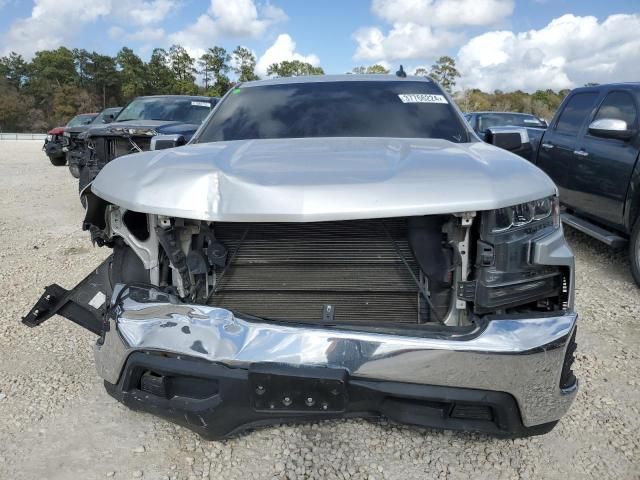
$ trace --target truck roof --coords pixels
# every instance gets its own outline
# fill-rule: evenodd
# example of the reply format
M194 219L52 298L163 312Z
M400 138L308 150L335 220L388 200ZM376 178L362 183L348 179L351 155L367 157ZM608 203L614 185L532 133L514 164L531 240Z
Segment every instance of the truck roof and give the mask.
M608 89L613 87L622 86L628 87L630 86L640 88L640 82L618 82L614 83L610 83L590 86L577 87L571 91L578 91L592 89L599 89L606 88Z
M218 100L218 97L203 96L193 95L143 95L135 98L183 98L195 100L210 101L214 100Z
M289 84L310 83L331 82L358 81L360 82L365 81L395 81L399 82L414 81L433 82L430 78L421 76L411 76L401 77L391 74L343 74L339 75L313 75L307 76L285 77L253 81L242 83L242 87L249 87L271 85Z

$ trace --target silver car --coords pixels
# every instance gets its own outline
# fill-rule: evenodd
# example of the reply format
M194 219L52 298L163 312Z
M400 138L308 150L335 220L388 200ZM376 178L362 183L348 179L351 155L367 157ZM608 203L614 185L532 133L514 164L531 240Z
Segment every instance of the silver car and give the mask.
M23 321L33 327L58 313L98 335L94 357L108 393L129 407L161 415L215 440L265 424L360 416L383 416L395 421L429 427L471 430L502 436L524 436L549 432L570 407L579 385L571 369L575 352L574 259L560 226L556 185L541 171L520 157L479 140L448 95L429 78L382 75L349 75L273 79L239 84L224 97L186 146L172 149L172 136L156 136L153 150L109 162L86 191L87 209L83 225L97 245L112 249L112 255L71 291L51 284Z

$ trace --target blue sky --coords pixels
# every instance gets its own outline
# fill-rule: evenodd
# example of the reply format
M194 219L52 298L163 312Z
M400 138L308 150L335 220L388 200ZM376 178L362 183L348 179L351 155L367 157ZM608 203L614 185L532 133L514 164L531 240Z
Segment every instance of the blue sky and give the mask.
M114 54L125 44L146 58L154 46L166 47L175 42L183 44L195 55L216 44L231 50L239 44L253 49L259 61L259 70L265 72L268 62L296 58L320 65L329 73L343 73L358 65L381 63L393 68L402 62L409 70L429 65L440 55L447 54L455 58L463 74L461 88L471 87L512 89L561 88L574 86L590 81L640 80L640 0L579 1L559 0L208 0L0 0L0 56L14 50L30 58L35 50L63 45Z

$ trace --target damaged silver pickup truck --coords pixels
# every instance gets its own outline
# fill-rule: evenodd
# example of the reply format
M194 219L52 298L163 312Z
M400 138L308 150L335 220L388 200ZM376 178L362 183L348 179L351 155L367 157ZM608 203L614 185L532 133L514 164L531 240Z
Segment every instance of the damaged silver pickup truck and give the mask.
M240 84L227 94L185 147L154 150L109 162L87 190L85 227L96 244L113 249L111 256L71 291L51 284L23 321L35 327L57 313L98 335L94 357L108 393L131 408L163 416L214 440L265 424L375 415L414 425L478 431L500 436L523 436L547 433L569 409L578 388L572 369L577 316L573 307L574 259L559 222L557 189L548 177L528 161L479 140L448 96L429 78L347 75L267 80Z

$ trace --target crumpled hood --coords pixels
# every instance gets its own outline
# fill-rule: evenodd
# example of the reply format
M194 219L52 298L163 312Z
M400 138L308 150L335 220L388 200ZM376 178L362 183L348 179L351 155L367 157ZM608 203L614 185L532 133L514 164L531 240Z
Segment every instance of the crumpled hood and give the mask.
M295 222L397 217L495 209L556 194L556 187L546 174L527 161L504 150L482 143L457 144L437 139L355 138L302 138L298 139L250 140L188 145L172 149L140 153L118 158L106 165L92 184L92 191L105 200L135 211L214 221L266 221Z
M88 130L88 135L92 137L101 136L108 136L129 135L129 130L142 129L154 130L160 134L183 134L189 139L197 129L199 125L174 121L150 120L135 120L137 121L114 122L97 126L93 126Z

